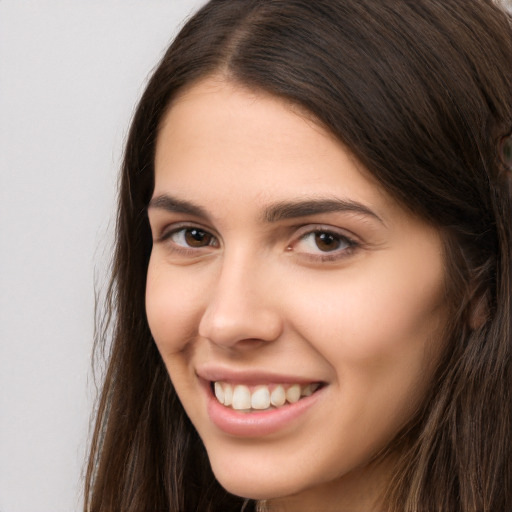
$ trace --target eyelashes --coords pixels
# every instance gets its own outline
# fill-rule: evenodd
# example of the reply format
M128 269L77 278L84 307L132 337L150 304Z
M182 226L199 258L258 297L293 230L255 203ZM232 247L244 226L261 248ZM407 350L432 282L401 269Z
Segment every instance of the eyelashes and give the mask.
M309 225L302 227L292 235L292 240L285 247L286 252L292 252L305 259L314 262L335 261L347 257L355 251L361 244L353 238L340 230L330 227ZM172 254L188 257L199 257L221 246L218 237L207 230L195 225L181 225L165 231L155 242L167 245Z

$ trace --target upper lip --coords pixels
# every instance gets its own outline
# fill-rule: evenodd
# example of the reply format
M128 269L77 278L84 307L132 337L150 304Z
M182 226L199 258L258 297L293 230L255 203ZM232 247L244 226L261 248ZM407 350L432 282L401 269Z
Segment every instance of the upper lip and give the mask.
M198 377L204 380L212 382L231 382L249 385L254 385L266 383L283 384L306 384L314 382L323 382L318 378L296 375L285 374L264 369L259 369L255 368L249 369L243 369L229 368L221 365L205 364L196 368L196 373Z

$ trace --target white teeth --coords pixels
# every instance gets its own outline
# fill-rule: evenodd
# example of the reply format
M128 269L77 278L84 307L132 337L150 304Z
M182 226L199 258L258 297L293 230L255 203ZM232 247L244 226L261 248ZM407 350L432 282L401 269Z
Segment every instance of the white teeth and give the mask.
M215 396L220 403L226 405L225 402L225 393L223 387L220 382L215 382L214 387Z
M231 406L233 402L233 387L229 384L224 384L224 405L229 406Z
M272 405L276 407L278 407L284 405L286 401L286 395L283 386L279 385L275 387L270 396L270 400Z
M296 384L295 384L291 386L286 390L286 398L288 402L293 403L297 402L300 398L301 394L301 390L300 385Z
M276 408L284 405L287 403L295 403L303 397L307 397L311 395L320 387L320 383L311 383L303 385L297 384L293 384L286 388L284 385L278 384L270 391L269 386L265 385L258 386L251 391L247 385L234 385L227 383L218 381L214 383L214 393L217 400L222 404L226 406L230 406L234 409L240 411L249 412L252 410L265 410L272 406Z
M251 398L251 407L258 410L267 409L270 405L270 395L269 390L267 386L262 386L253 391Z
M234 387L232 402L232 407L236 410L242 410L251 408L251 393L248 387L244 385L238 385Z

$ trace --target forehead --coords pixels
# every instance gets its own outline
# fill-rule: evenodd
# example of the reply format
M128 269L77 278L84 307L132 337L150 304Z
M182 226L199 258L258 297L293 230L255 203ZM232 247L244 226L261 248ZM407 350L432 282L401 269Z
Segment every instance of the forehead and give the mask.
M171 190L175 193L201 195L212 205L217 197L233 195L242 196L252 205L270 200L285 201L291 196L319 196L334 195L373 203L394 203L384 191L346 148L331 134L302 109L283 100L265 93L256 92L221 78L214 77L202 81L184 90L173 102L161 123L155 158L155 195Z

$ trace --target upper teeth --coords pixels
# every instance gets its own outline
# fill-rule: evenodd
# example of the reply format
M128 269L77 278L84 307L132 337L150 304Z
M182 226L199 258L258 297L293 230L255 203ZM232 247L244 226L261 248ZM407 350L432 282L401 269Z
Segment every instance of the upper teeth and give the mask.
M279 384L274 386L262 385L257 386L252 389L245 385L233 385L229 383L216 381L214 385L215 396L220 403L226 406L230 406L234 409L239 410L248 410L252 409L263 410L272 407L278 407L283 406L286 402L291 403L297 402L302 396L309 396L319 387L318 383L284 385Z

